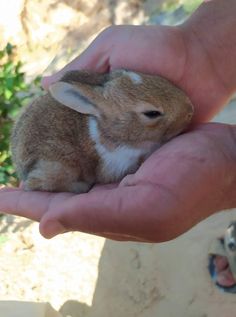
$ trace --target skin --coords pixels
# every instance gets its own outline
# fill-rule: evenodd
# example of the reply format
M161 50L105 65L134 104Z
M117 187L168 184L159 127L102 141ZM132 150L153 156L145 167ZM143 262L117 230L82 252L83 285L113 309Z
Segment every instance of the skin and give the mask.
M120 184L96 187L88 193L79 195L64 193L26 192L18 188L3 188L0 192L0 210L32 219L40 222L40 232L44 237L49 238L67 231L81 231L121 241L159 242L173 239L186 231L205 218L221 210L236 207L236 125L205 123L223 107L236 89L236 40L235 36L236 20L236 0L213 0L201 5L187 22L177 27L157 26L125 26L111 27L103 31L85 51L58 73L43 79L42 84L45 89L60 78L65 71L73 69L86 69L103 72L113 69L121 68L162 75L184 90L189 96L195 107L195 113L193 125L190 130L167 143L151 156L134 175L127 176Z

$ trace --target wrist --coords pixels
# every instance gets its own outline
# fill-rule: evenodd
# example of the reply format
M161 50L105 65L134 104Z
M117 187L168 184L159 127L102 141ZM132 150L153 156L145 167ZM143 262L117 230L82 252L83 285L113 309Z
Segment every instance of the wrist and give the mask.
M189 89L190 82L195 82L195 86L200 88L194 97L193 103L202 110L197 113L196 121L207 121L225 105L236 89L236 64L235 60L236 52L236 41L235 34L236 22L235 18L236 14L236 4L234 0L214 0L201 5L195 12L180 28L182 32L185 44L186 54L186 59L185 72L182 79L186 91L192 93Z
M214 124L217 128L215 131L216 132L214 136L216 139L219 156L219 163L218 167L215 171L215 181L218 185L218 193L217 195L220 202L218 210L220 210L236 208L236 125Z
M213 71L227 91L231 94L236 90L236 64L235 60L236 52L236 40L235 36L236 20L235 18L236 14L236 4L235 0L212 0L201 5L192 16L186 24L191 30L193 36L197 38L212 64Z

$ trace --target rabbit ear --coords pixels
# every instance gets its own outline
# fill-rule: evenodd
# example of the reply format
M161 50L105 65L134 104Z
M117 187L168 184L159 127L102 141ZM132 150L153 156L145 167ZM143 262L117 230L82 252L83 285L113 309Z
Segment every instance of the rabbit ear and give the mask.
M83 90L83 95L80 88L72 84L64 82L57 82L51 85L50 84L49 90L51 94L51 95L55 100L68 107L78 112L85 114L90 114L95 116L99 116L99 112L97 107L96 106L89 98L91 96L84 96L89 94L87 90L87 94Z

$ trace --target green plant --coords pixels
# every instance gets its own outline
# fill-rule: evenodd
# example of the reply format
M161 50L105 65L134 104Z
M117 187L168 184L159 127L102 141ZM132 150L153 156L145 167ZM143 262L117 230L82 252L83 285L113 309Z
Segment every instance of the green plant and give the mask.
M183 6L184 10L188 13L191 13L196 10L198 6L202 3L202 0L183 0L182 3L183 1Z
M189 14L195 10L202 2L202 0L168 0L164 2L162 6L162 11L174 11L181 7L183 7L184 11Z
M5 235L0 234L0 248L10 239Z
M30 92L31 84L27 84L25 80L25 73L21 71L22 66L22 62L16 60L16 47L8 43L3 50L0 50L0 184L8 184L10 183L16 185L17 181L16 173L12 164L9 148L9 142L12 125L15 118L21 107L27 103L32 96ZM35 83L39 82L39 78L37 78L34 82Z

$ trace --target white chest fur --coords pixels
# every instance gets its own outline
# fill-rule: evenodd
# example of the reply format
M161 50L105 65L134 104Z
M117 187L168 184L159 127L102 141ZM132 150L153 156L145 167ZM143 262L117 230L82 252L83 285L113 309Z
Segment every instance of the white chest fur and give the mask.
M102 172L107 180L111 181L115 181L120 179L127 174L135 172L138 167L139 162L141 157L150 154L153 150L153 142L152 146L137 148L125 145L120 145L113 150L110 150L100 142L99 130L97 125L97 121L93 118L89 118L89 131L91 139L95 142L95 147L102 162L102 167L101 165ZM157 146L154 147L157 148Z

